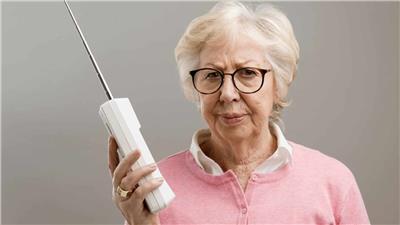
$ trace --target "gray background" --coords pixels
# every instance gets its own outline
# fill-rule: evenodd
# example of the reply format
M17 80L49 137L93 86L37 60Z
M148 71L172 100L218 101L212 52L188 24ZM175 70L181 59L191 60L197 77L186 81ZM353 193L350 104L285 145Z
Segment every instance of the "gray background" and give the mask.
M107 100L63 2L3 2L2 9L2 213L4 224L117 224L123 222L123 217L111 201L111 181L107 166L107 133L97 113L100 104ZM316 149L343 162L353 171L361 190L372 224L398 224L399 201L398 158L398 21L399 3L370 2L366 3L276 2L292 21L301 49L301 55L298 75L290 91L294 103L284 112L287 139ZM193 131L205 126L195 106L185 100L180 88L173 53L176 43L190 21L209 10L215 3L208 2L72 2L71 5L115 97L130 97L143 127L142 132L156 160L188 148Z

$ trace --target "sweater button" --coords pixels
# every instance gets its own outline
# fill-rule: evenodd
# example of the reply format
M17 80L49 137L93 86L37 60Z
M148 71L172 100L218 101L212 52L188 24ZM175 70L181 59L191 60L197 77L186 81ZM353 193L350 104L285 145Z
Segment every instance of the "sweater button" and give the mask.
M247 213L247 209L248 208L244 207L242 209L242 214L246 214Z
M257 176L255 175L251 175L251 179L252 181L256 181L257 180Z

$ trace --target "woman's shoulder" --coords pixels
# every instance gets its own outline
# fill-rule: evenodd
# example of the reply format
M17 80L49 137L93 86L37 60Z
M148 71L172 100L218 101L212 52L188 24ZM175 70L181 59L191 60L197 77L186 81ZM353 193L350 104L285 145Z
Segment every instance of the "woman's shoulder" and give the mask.
M180 167L184 166L187 155L188 154L190 153L189 150L183 150L168 156L164 158L157 162L157 166L160 168L164 168L162 169L168 168L172 169L173 168Z
M190 150L183 150L168 156L164 158L157 162L157 165L160 171L163 176L168 182L171 185L175 188L181 187L185 186L185 183L190 181L193 176L193 169L195 163L193 157L192 158Z
M323 196L328 197L329 201L335 211L336 220L340 220L340 224L370 224L360 191L355 177L350 169L341 161L319 150L315 149L293 142L289 142L293 149L293 156L295 171L297 176L293 176L297 184L304 185L312 191L315 196Z
M320 151L320 150L305 146L301 144L296 143L292 141L287 142L292 146L293 154L293 159L298 168L306 172L311 173L316 176L322 176L331 180L339 180L342 182L350 182L354 180L354 176L351 170L343 162L336 158Z

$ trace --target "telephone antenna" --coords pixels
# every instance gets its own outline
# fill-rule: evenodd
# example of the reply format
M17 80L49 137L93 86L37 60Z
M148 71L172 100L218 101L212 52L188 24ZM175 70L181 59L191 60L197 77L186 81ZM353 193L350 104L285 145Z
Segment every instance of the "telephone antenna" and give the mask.
M109 100L112 100L113 98L111 91L110 91L106 82L101 72L100 68L99 68L95 59L90 49L82 32L71 10L69 5L66 0L64 0L64 2L72 19L84 45L87 52L93 65L94 66L98 76Z

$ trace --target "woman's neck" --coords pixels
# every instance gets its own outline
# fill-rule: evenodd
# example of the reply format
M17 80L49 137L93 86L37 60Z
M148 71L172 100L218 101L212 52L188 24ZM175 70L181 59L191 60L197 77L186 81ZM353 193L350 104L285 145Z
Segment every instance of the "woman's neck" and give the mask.
M224 171L231 169L239 176L240 175L250 174L260 163L264 161L274 153L277 147L277 140L269 130L256 136L254 136L240 140L226 140L216 137L211 134L211 137L201 145L201 148L206 155L218 163Z

